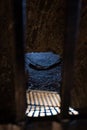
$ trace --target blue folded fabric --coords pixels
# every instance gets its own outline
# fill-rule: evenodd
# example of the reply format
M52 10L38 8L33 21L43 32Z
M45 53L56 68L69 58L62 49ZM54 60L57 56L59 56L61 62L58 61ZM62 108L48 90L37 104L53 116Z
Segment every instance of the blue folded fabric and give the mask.
M29 62L29 66L34 69L40 70L51 69L53 67L54 67L60 63L61 63L61 57L58 55L51 52L31 52L33 53L28 53L27 52L26 57Z

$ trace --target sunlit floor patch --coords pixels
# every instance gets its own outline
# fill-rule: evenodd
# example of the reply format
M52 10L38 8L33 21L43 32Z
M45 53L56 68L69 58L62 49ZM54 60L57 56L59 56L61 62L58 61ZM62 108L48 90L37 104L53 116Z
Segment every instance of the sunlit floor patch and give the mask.
M29 90L31 91L27 91L26 96L27 94L27 101L28 107L27 105L26 115L29 117L38 117L53 116L59 114L60 114L61 110L60 112L60 105L61 101L60 96L57 92L41 91L33 90ZM77 115L79 114L78 111L74 110L73 108L69 107L69 114L72 115Z
M69 114L72 115L78 115L79 113L79 112L70 107L69 108Z
M31 90L27 92L27 102L28 106L26 111L26 115L29 117L40 117L49 116L56 115L60 113L60 97L58 93L57 92L41 91L33 90Z

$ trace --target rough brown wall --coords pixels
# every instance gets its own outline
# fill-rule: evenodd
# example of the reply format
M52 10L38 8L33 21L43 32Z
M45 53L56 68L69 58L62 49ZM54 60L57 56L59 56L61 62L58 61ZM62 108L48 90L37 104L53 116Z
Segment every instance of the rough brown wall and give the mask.
M17 30L21 30L19 26L17 27L19 28L15 28L16 22L18 20L18 21L21 19L13 19L15 18L15 17L13 9L14 9L13 7L15 7L15 12L17 10L19 10L18 16L19 15L21 14L21 9L19 5L18 5L20 1L14 1L18 4L12 5L14 4L13 1L10 0L6 1L1 0L0 5L0 37L1 35L0 40L0 78L0 121L7 120L13 121L15 120L19 120L25 117L25 105L26 101L25 100L26 96L25 89L24 72L24 62L23 56L21 59L21 55L23 55L23 52L22 43L20 39L20 37L22 34L17 32ZM15 33L18 34L18 37L16 37ZM19 25L20 23L18 22L18 23ZM16 8L17 6L18 8ZM21 47L20 45L21 43Z
M76 55L75 70L75 84L74 88L72 92L72 104L76 107L84 108L85 106L87 109L87 2L86 0L82 0L81 14L80 23L79 33L78 42L76 46Z
M14 42L13 33L13 28L12 13L11 2L10 0L3 2L5 1L1 0L0 3L0 121L2 118L2 121L5 115L5 120L8 119L10 119L14 117L14 107L15 109L14 104L14 85L13 78L14 76L13 71L13 67L12 63L13 59L13 40Z
M57 53L62 54L62 45L64 41L64 35L65 17L65 1L63 0L29 0L29 1L27 0L27 31L26 40L27 38L26 47L26 51L30 52L35 51L40 51L38 52L45 51L52 51Z

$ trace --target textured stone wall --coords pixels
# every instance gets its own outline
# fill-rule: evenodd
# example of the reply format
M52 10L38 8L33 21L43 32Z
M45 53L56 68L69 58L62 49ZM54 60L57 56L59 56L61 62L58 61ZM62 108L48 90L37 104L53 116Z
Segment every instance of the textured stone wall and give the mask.
M26 46L26 51L30 52L35 51L41 52L42 51L51 51L55 52L59 54L62 54L62 45L64 41L64 37L65 19L65 1L63 0L27 0L27 25Z
M87 100L87 2L86 0L82 0L81 15L80 21L79 36L78 42L76 46L76 55L75 70L75 84L74 88L72 92L72 104L76 107L84 108L85 106L87 109L87 102L86 104Z

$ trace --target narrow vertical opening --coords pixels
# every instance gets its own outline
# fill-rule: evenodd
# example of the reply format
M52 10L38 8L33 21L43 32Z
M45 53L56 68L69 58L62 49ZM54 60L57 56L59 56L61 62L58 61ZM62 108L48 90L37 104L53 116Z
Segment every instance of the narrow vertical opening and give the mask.
M58 41L56 40L61 38L61 36L60 35L56 35L58 30L58 27L56 31L53 25L52 28L51 27L49 23L45 17L46 16L47 18L48 14L48 13L47 9L46 11L47 3L44 3L44 9L46 9L42 11L37 9L37 13L40 12L40 18L38 22L34 21L34 19L32 19L32 15L31 18L31 24L28 28L32 30L31 31L30 35L27 36L30 40L28 48L25 43L25 48L23 48L23 44L25 39L25 33L24 29L25 23L25 4L22 0L23 3L22 3L23 8L19 8L21 9L20 13L22 18L21 19L17 16L17 27L19 26L18 22L19 24L21 21L22 28L20 25L19 31L18 31L18 27L17 29L17 36L18 40L17 42L19 46L17 47L20 47L22 41L22 48L19 50L25 49L25 53L24 55L25 59L25 63L26 83L26 88L27 106L26 115L29 117L39 117L57 115L60 113L61 100L60 95L60 91L62 79L61 74L63 60L62 59L60 56L59 50L63 50L61 49L58 50L58 48L62 48L59 45L61 41ZM70 31L72 32L67 32L67 38L66 43L67 41L67 46L66 50L67 50L70 52L68 49L71 49L71 52L72 53L66 53L68 52L66 51L65 56L67 56L67 54L71 54L72 54L71 57L72 56L70 60L65 57L67 59L64 60L68 62L67 63L66 66L71 60L73 64L74 57L73 57L73 51L70 46L70 42L72 46L76 39L73 40L76 30L70 29L73 24L74 28L75 29L76 25L75 23L75 27L73 23L77 22L78 21L71 22L71 19L74 17L68 17L70 18L68 22L70 22L71 24L69 24L68 28L70 28L68 31L72 30ZM69 85L68 83L68 80L67 78L64 79L67 79L67 82L65 80L65 84L63 89L62 87L62 91L64 89L62 92L63 110L65 105L65 115L68 111L70 115L71 114L74 114L75 111L71 108L69 108L69 103L71 103L66 100L69 98L65 98L71 95L68 94L68 96L66 96L66 90L69 90L68 92L70 92L70 90L69 86L70 86L72 81L69 81ZM56 7L55 1L54 4L51 4L52 8L52 12L54 12L53 16L55 17L59 14L56 11L54 7L55 5ZM32 12L32 14L33 16L32 7L29 11L29 18L30 16L30 11ZM43 24L40 25L40 29L39 26L39 22L41 19L41 24L43 21ZM67 70L69 70L65 68L66 70L64 70L66 74L69 74ZM45 38L40 39L41 33ZM57 43L57 47L56 49L54 46L56 43L54 41L58 42ZM20 54L20 52L18 52L18 58L21 57ZM57 50L57 53L55 53L51 50ZM48 49L46 45L47 45L49 44L50 49ZM50 29L50 34L47 30L47 28ZM51 16L51 11L49 14L49 19ZM61 19L56 19L56 23L57 21ZM61 35L62 34L65 33L61 31ZM75 16L76 20L77 20L77 16ZM51 24L54 25L55 19L54 22ZM59 28L59 32L61 29L62 28ZM46 47L43 49L44 45ZM19 32L21 35L18 34L18 32ZM60 24L57 27L57 23L56 24L57 28ZM45 25L44 27L41 25ZM18 43L20 40L20 44ZM73 79L71 78L69 78L71 80ZM66 101L66 105L65 103L64 101ZM17 14L17 12L16 11L16 16ZM70 58L70 55L69 56L68 58ZM67 88L67 83L68 85L68 87ZM71 14L68 15L71 16ZM32 24L34 22L36 23ZM43 28L43 29L41 28L42 26ZM20 37L23 36L23 38ZM32 38L32 39L30 38L31 36ZM72 9L71 12L72 14ZM45 27L45 32L44 30ZM46 42L45 40L46 37ZM72 40L73 42L70 41ZM39 45L40 42L40 47ZM20 59L18 62L19 63ZM72 70L72 65L71 68ZM71 72L73 71L68 71ZM22 10L22 14L21 12ZM49 35L49 39L48 37ZM50 39L50 43L49 41ZM35 45L35 49L34 47Z

